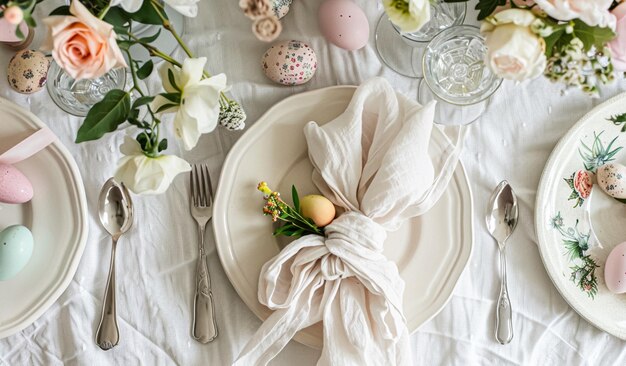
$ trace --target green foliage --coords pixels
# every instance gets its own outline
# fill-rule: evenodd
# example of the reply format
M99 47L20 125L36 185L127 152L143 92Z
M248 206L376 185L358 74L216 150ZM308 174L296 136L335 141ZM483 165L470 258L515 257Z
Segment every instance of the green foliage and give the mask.
M118 127L126 121L131 111L131 105L130 94L122 90L112 90L105 96L103 100L97 103L91 108L78 132L76 142L79 143L87 141L96 140L100 138L107 133L115 131Z
M626 132L626 113L622 113L624 114L621 114L610 117L606 119L610 121L615 125L618 126L622 125L621 132Z
M479 9L478 20L483 20L492 14L498 6L503 6L507 4L507 0L479 0L475 8L477 11Z

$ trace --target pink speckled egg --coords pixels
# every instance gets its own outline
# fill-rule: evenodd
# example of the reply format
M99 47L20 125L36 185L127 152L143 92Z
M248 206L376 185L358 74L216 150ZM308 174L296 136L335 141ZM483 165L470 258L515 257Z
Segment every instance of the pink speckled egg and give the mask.
M330 42L341 48L348 50L356 50L362 48L367 44L369 36L369 24L366 16L362 9L353 1L349 0L325 0L320 6L318 14L318 20L320 29L325 38Z
M28 178L21 173L18 169L11 165L0 163L0 203L18 204L27 202L31 200L33 196L33 188Z
M263 68L266 76L273 81L285 85L299 85L307 82L312 78L316 71L317 67L317 58L315 52L305 43L300 41L292 40L285 42L277 43L265 52L262 61Z
M604 272L605 280L606 285L611 292L618 294L626 293L626 242L624 242L615 247L610 253L606 260Z

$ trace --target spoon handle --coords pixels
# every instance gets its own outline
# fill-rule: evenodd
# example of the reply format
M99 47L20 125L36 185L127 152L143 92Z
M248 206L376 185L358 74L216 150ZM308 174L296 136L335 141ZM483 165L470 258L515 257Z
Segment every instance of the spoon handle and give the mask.
M502 345L510 343L513 337L512 311L508 292L507 283L506 256L503 248L500 251L500 267L502 279L499 297L497 302L496 319L496 329L495 336L497 341Z
M119 331L116 316L115 283L115 257L117 241L113 238L110 267L108 277L103 303L101 319L96 332L96 342L101 349L108 350L117 345L119 341Z
M199 233L200 237L199 254L196 271L196 287L194 299L194 313L192 327L192 335L195 340L204 344L211 342L218 336L218 332L215 313L215 309L213 295L211 289L210 276L206 261L206 256L204 248L204 239L206 226L199 225Z

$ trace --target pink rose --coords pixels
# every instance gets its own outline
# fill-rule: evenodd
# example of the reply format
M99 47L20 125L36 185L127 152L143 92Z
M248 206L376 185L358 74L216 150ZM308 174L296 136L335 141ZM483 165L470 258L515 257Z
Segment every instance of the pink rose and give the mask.
M591 193L592 188L593 184L593 178L592 173L585 170L581 170L576 172L574 178L574 187L579 196L584 199L588 198Z
M612 60L614 67L617 71L622 71L626 72L626 1L614 9L612 13L617 18L616 33L617 33L616 38L609 43L609 46L612 52Z
M116 41L117 34L113 31L113 26L99 19L93 15L79 1L74 0L70 7L70 13L74 16L52 16L42 20L49 28L48 36L41 49L47 51L52 51L52 55L57 64L75 79L90 79L100 77L112 69L118 67L128 67Z
M535 0L535 3L550 16L558 20L565 21L579 19L591 26L608 27L615 30L615 17L608 11L614 0Z

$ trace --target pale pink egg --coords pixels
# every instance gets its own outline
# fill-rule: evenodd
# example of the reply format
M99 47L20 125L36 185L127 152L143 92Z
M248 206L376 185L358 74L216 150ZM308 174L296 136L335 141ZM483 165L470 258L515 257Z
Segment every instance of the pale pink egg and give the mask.
M33 188L28 178L21 173L18 169L11 165L0 163L0 203L18 204L27 202L31 200L33 196Z
M615 247L610 253L606 260L604 272L605 282L609 290L614 293L619 294L626 293L626 242L624 242Z
M318 14L318 20L321 32L328 41L343 49L350 50L356 50L363 47L367 44L369 36L369 24L366 16L362 9L353 1L349 0L325 0L320 6Z

